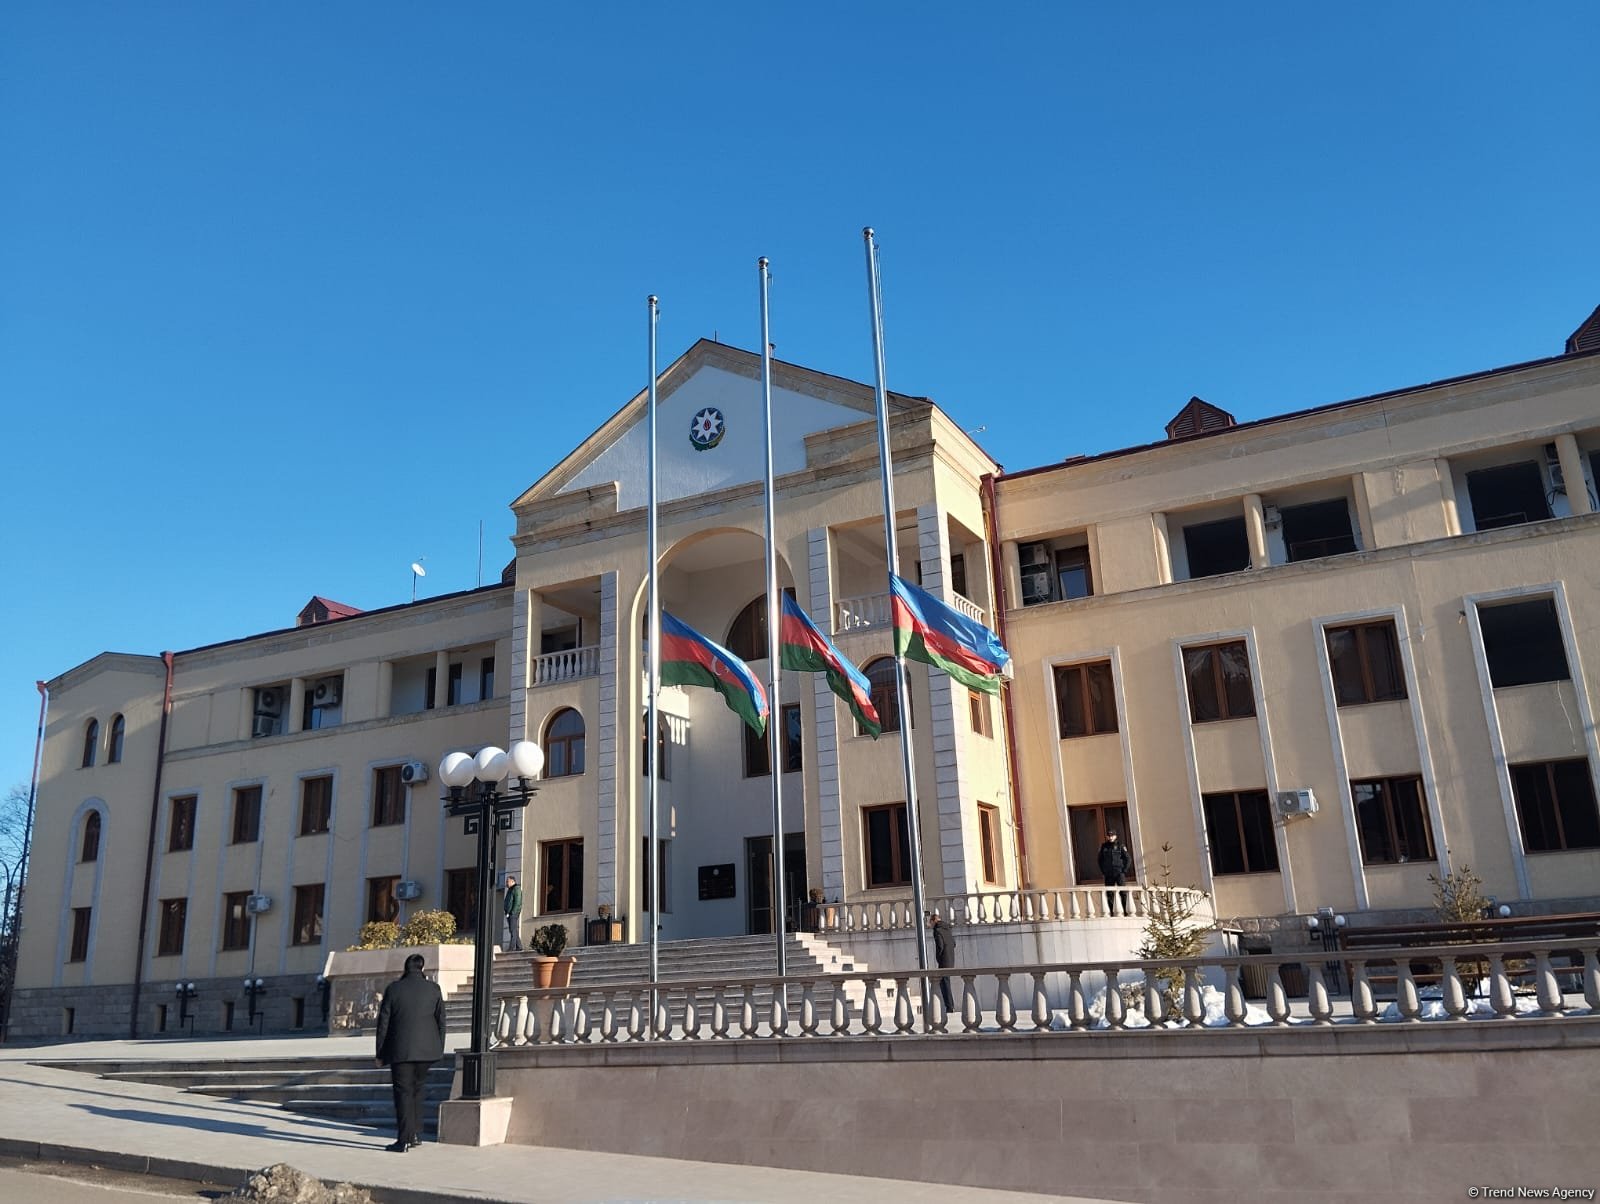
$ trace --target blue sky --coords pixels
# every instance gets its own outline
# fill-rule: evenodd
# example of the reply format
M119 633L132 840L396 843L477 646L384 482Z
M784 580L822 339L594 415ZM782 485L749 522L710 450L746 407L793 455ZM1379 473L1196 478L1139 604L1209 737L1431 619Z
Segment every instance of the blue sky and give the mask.
M757 347L756 257L773 260L773 336L780 358L867 381L871 370L859 229L874 224L882 242L890 387L936 399L1011 470L1150 440L1193 393L1248 419L1551 354L1600 300L1595 133L1600 107L1600 8L1589 4L1241 5L775 4L71 3L13 0L0 11L0 437L7 588L0 606L0 788L29 777L38 698L32 686L106 649L156 654L287 625L313 592L369 609L409 599L411 559L427 556L426 594L473 587L481 519L486 580L509 558L509 502L644 384L644 296L661 294L663 363L704 335Z

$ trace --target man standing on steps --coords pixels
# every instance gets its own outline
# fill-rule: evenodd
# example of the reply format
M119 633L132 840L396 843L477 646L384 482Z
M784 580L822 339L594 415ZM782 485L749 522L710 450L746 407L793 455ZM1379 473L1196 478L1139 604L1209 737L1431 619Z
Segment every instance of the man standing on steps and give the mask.
M376 1031L377 1064L390 1067L398 1129L397 1140L385 1149L400 1153L421 1144L420 1128L427 1073L432 1063L443 1057L446 1029L444 1004L440 988L423 976L424 957L414 953L405 960L403 976L390 984L383 994Z
M504 914L509 934L506 949L510 951L522 951L522 944L520 938L520 912L522 904L522 893L515 876L508 875L506 879L506 887L504 899Z

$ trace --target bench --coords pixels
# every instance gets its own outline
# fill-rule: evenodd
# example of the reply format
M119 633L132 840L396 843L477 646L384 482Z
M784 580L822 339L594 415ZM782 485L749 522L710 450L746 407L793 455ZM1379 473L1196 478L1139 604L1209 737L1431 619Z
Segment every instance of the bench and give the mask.
M1339 928L1337 945L1340 952L1394 951L1402 956L1376 958L1378 965L1406 960L1417 982L1437 983L1443 977L1437 956L1418 959L1403 959L1404 949L1456 945L1499 945L1514 955L1518 943L1566 939L1592 940L1600 935L1600 911L1557 915L1493 918L1476 920ZM1580 950L1558 952L1564 977L1583 965ZM1375 987L1394 984L1398 974L1372 974L1370 968L1375 962L1368 960L1368 982ZM1468 965L1482 961L1468 958Z

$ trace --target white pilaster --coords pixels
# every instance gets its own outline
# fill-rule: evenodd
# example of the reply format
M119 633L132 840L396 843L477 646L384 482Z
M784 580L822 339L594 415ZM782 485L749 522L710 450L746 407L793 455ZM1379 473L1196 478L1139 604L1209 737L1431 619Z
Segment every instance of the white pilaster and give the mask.
M973 886L968 873L976 843L975 816L967 816L965 802L968 794L963 755L963 736L956 717L967 704L967 687L936 670L929 671L934 779L932 794L936 800L939 865L937 875L930 866L925 873L925 884L936 893L959 894ZM943 516L934 504L918 507L918 543L923 589L948 602L948 537Z
M613 571L601 575L599 664L596 773L597 787L597 847L595 861L595 887L598 900L611 900L621 910L625 905L618 874L619 781L618 776L618 719L619 675L622 665L632 660L621 656L618 640L618 574Z
M843 850L842 790L839 772L839 736L836 700L824 674L810 674L816 740L815 757L818 785L818 811L821 848L821 886L829 900L843 900L845 887ZM831 635L833 598L828 530L814 527L807 532L809 615L822 631Z

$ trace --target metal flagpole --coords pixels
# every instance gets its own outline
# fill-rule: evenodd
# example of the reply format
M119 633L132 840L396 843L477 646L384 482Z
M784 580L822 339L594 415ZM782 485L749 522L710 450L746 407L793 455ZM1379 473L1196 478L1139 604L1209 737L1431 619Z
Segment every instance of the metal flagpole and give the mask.
M644 903L649 922L649 950L651 1026L655 1026L657 1003L655 984L659 981L659 902L662 886L657 880L659 872L658 797L658 704L661 654L658 555L657 412L657 329L659 314L659 299L653 294L648 299L649 316L648 455L647 553L648 563L648 692L645 739L649 810L649 837L644 878L649 885Z
M769 262L764 256L758 260L761 325L761 352L765 455L765 491L767 652L769 665L769 687L767 733L772 788L773 830L772 882L777 976L786 976L786 905L784 877L784 837L782 819L782 745L780 693L779 620L780 608L776 562L771 379L771 350L769 322Z
M878 254L872 227L863 230L867 261L870 311L874 352L875 388L888 570L891 575L899 574L885 367ZM922 872L919 811L908 704L909 686L903 659L896 650L895 659L903 770L907 797L906 813L910 875L912 880L916 938L919 969L928 969L923 879ZM927 979L923 979L924 1009L928 1004L929 986Z

